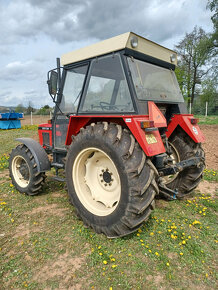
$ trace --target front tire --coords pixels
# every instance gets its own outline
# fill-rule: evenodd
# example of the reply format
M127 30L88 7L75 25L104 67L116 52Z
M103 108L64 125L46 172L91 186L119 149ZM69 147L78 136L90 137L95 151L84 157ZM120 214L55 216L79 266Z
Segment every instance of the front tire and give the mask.
M150 159L147 159L144 153L130 132L119 125L104 123L93 124L81 129L80 133L74 138L67 155L66 168L66 177L69 196L72 203L75 207L78 215L83 220L85 224L91 227L98 233L103 233L109 237L119 237L124 236L138 229L143 222L148 219L154 206L154 199L156 194L158 194L158 187L156 183L157 172Z
M23 144L19 144L16 148L12 150L9 161L9 170L10 176L12 180L12 183L19 192L24 193L28 195L37 195L41 190L45 180L46 176L44 172L38 172L36 163L34 157L27 146Z

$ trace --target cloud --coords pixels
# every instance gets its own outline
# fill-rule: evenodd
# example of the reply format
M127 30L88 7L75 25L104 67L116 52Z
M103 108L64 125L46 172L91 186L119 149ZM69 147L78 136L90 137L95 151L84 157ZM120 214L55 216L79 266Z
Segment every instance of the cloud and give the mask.
M154 41L171 48L182 39L186 32L191 32L195 25L201 26L209 32L212 28L210 11L205 9L208 0L152 0L140 0L136 1L128 0L45 0L0 0L0 25L1 29L0 40L0 61L1 65L0 76L0 85L1 89L0 104L27 103L31 100L38 107L47 104L52 104L47 90L46 77L47 71L55 67L55 58L67 52L128 31L133 31Z
M12 81L23 80L21 79L30 80L34 80L39 78L40 74L40 68L41 64L31 60L32 61L20 62L22 61L17 61L9 63L1 70L0 71L0 80Z
M1 41L2 45L7 44L22 43L30 39L36 39L43 34L59 43L63 43L83 40L87 38L104 39L124 32L131 31L147 36L151 37L157 41L161 41L176 35L183 33L185 28L189 26L195 16L190 11L190 5L195 6L196 4L196 9L205 10L207 0L203 0L200 6L199 1L195 0L190 4L188 0L156 0L152 1L148 0L138 0L137 2L130 0L112 0L108 1L98 0L81 1L77 0L49 0L45 1L25 0L15 0L1 5L0 20L1 34L6 37L1 37Z

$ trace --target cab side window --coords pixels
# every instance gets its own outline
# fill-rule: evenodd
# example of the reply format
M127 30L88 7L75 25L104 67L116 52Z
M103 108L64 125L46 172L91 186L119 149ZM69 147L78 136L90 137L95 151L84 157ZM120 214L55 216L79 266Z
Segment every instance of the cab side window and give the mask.
M66 76L63 91L63 96L60 104L60 108L63 113L76 113L81 95L86 74L88 66L89 65L85 65L83 66L78 67L68 70L67 69Z
M108 56L99 58L92 61L91 66L91 74L86 94L79 111L84 113L87 112L97 112L101 111L108 112L134 112L132 101L120 58L118 54Z

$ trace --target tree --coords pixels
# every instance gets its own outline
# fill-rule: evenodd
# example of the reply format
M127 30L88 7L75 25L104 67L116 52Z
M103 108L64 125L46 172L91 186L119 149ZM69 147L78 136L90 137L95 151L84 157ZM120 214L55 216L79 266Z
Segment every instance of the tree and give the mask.
M25 110L25 106L24 108L23 104L18 104L16 108L15 107L15 112L20 113L24 112Z
M202 28L195 27L191 33L186 33L184 39L180 41L178 45L174 46L176 50L179 55L178 67L176 72L177 74L179 83L185 97L187 97L189 103L193 103L194 97L196 93L197 89L197 85L201 83L203 77L210 71L211 67L210 62L212 55L214 47L211 35L206 33Z
M214 44L217 48L218 44L218 0L208 0L207 8L211 10L211 12L215 12L214 13L211 18L212 21L214 26L214 34L213 32L212 37L214 41Z
M30 100L26 111L27 114L32 114L30 113L35 111L35 109L33 107L33 105L31 101Z
M53 109L48 106L50 105L46 105L42 107L38 110L38 114L43 115L49 115L52 110Z

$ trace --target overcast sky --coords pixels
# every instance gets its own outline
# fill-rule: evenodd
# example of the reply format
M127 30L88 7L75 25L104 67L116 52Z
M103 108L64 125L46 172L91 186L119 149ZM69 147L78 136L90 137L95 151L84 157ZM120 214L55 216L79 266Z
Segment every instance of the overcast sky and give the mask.
M52 105L48 92L46 83L47 77L47 71L55 67L56 63L56 57L73 50L125 32L132 31L169 48L173 48L184 36L186 32L191 32L195 25L200 26L207 32L211 32L213 27L210 20L211 14L206 8L207 0L110 0L13 0L0 0L0 84L0 106L15 106L19 104L28 105L29 101L38 108L47 104Z

